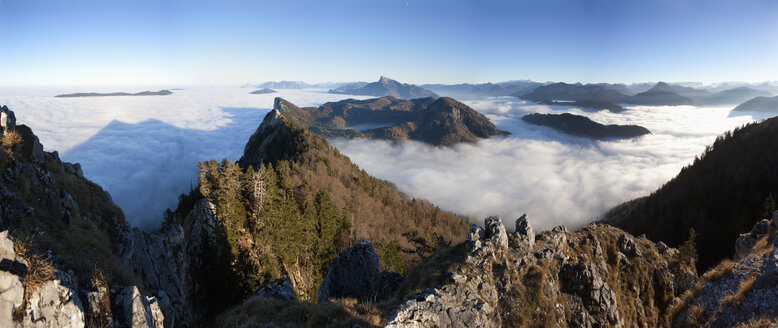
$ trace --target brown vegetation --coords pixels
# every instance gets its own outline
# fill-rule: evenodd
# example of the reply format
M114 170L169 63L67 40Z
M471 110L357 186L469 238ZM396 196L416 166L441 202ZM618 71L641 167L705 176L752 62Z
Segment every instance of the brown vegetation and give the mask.
M9 149L13 149L14 147L22 142L22 138L18 132L14 131L9 131L5 133L4 133L2 137L1 139L0 137L0 144L6 148Z
M20 320L24 314L29 300L34 292L38 290L44 283L55 278L55 270L48 258L36 252L34 245L36 237L34 235L21 239L14 240L14 250L17 256L21 258L27 262L27 271L23 280L24 293L22 303L15 311L15 319Z

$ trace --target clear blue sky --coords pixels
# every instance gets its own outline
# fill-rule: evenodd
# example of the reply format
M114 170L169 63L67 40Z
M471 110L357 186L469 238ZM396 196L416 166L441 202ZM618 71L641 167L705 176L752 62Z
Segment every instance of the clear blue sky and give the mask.
M411 83L485 82L518 79L595 82L672 81L761 81L778 79L778 1L766 0L717 1L713 0L610 0L451 1L383 0L335 1L156 1L0 0L0 85L189 84L235 84L273 80L337 81L376 80L380 74Z

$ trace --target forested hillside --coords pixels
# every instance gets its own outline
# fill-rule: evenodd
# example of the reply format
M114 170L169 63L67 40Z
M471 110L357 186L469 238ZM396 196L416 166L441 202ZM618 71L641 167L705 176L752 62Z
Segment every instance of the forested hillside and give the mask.
M688 238L690 228L695 228L700 255L699 268L707 268L723 258L733 256L734 242L738 235L749 230L757 220L765 216L765 202L771 195L778 195L778 118L772 118L760 123L752 123L719 136L692 165L685 167L676 177L648 196L630 201L616 207L606 214L605 220L634 234L644 233L653 240L661 240L675 246Z

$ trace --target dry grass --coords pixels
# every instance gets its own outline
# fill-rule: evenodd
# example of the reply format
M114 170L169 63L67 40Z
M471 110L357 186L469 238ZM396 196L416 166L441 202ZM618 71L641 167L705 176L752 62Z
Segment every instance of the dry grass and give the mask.
M216 321L214 327L233 327L237 328L260 327L350 327L356 325L363 327L373 327L372 323L354 315L341 304L316 304L287 300L258 298L251 299L221 315Z
M108 287L108 283L102 269L101 269L95 265L93 274L89 282L89 287L94 290L98 290L102 289L106 292L101 300L99 300L99 309L88 309L86 316L86 328L110 328L113 326L111 305L110 300L110 294L107 293Z
M374 326L380 326L388 320L388 318L382 318L381 313L373 302L360 302L354 298L343 298L341 299L332 299L332 303L342 306L346 311L356 318L359 318Z
M427 288L432 288L447 282L450 278L453 267L456 263L462 263L467 251L465 244L464 242L449 248L440 248L428 258L409 269L404 277L402 282L399 286L397 296L394 301L399 304L405 296L416 294Z
M24 316L28 301L37 290L45 283L55 278L55 270L48 258L35 252L34 243L38 235L32 235L22 239L18 239L14 241L14 250L17 255L27 261L27 272L24 278L23 284L24 290L23 300L20 306L15 312L15 319L20 320Z
M744 302L746 297L753 287L753 284L757 276L753 275L748 278L748 279L741 281L738 290L733 294L725 296L721 299L720 304L720 310L723 306L738 307L742 306L743 302Z
M746 323L741 324L735 327L738 328L769 328L778 326L778 322L775 318L769 319L764 317L757 319L753 319Z
M0 144L1 144L8 149L13 149L14 147L22 142L22 138L18 132L14 131L7 131L0 139Z
M708 282L715 282L719 280L726 275L732 274L734 271L734 266L735 262L731 259L723 259L718 265L713 268L709 270L701 277L700 286L701 286Z

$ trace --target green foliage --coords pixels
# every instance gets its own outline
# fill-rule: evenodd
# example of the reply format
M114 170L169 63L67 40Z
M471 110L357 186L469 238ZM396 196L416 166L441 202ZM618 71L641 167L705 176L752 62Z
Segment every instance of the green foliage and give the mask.
M374 245L381 261L382 269L398 273L403 274L404 270L404 266L402 254L402 249L398 241L395 239L390 241L382 240Z
M768 220L772 218L773 214L776 210L776 204L772 193L770 193L766 199L763 205L763 210L761 218L764 219L768 219Z
M697 249L695 240L697 235L693 226L689 231L689 236L687 240L683 244L678 247L678 259L683 262L693 266L698 259Z

